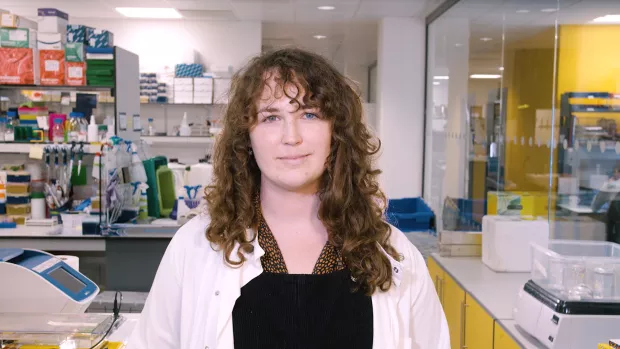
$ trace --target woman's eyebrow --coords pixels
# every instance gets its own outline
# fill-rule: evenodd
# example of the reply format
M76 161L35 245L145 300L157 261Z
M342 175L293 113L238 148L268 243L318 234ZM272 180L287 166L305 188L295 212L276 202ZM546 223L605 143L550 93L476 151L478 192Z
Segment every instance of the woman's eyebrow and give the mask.
M274 107L269 106L259 109L257 113L268 112L278 112L279 110L279 109Z

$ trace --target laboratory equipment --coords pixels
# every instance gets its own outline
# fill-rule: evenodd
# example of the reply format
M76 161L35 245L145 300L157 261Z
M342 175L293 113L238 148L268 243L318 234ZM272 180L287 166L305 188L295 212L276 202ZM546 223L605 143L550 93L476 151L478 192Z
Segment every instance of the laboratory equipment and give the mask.
M519 292L513 315L519 326L531 335L535 337L548 348L579 349L598 346L597 344L615 336L620 326L620 245L608 242L592 241L552 240L545 244L532 244L532 263L531 278Z
M175 158L170 158L168 164L168 168L173 172L174 178L175 198L184 197L184 187L187 183L186 182L186 168L189 168L186 165L179 163L179 160Z
M95 142L99 142L98 126L96 123L95 116L91 115L90 123L88 126L88 142L92 143Z
M7 313L83 313L99 292L98 286L86 277L55 256L42 251L30 249L5 249L0 249L0 278L7 282L0 295L0 310Z
M149 118L148 121L148 136L156 136L156 129L154 125L153 118Z
M494 271L503 272L526 272L530 271L531 261L530 243L535 243L546 244L549 238L549 224L546 219L528 220L523 219L517 216L496 216L488 215L483 217L482 226L482 259L483 263Z
M75 314L7 313L0 313L0 348L89 348L93 347L104 348L96 345L101 342L111 333L123 325L127 319L121 316L117 318L112 314L90 313Z
M187 114L185 111L179 130L179 135L182 136L191 136L191 129L187 118Z

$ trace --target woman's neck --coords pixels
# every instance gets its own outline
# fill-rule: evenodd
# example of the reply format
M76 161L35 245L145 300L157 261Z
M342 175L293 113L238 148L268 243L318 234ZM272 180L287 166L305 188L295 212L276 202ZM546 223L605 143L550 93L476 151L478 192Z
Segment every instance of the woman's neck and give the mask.
M320 201L318 196L315 191L297 192L280 188L264 180L261 184L260 196L262 212L264 216L272 218L282 223L288 223L315 222L318 218L318 212Z

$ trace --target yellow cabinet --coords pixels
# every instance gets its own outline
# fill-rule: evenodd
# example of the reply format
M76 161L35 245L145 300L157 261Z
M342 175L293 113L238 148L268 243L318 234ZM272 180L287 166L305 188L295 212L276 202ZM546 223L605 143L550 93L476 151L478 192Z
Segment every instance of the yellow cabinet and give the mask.
M507 334L505 330L503 329L499 323L495 322L494 343L494 349L519 349L522 347L516 343L511 336Z
M464 319L465 328L464 332L465 334L464 349L493 349L494 333L494 320L476 300L468 294L466 296L466 305L464 310L465 314Z
M464 314L465 300L466 300L465 291L459 286L455 280L446 273L444 276L445 280L443 284L443 306L449 328L452 349L461 349L464 344L463 339Z
M444 276L445 274L443 270L437 263L434 259L429 257L427 263L430 275L432 279L439 298L441 303L443 304L444 294L443 290L444 280Z

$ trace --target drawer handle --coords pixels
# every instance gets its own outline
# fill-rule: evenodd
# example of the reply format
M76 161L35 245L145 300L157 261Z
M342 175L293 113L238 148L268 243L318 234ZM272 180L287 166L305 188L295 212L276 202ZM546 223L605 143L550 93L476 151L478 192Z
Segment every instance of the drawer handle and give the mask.
M460 347L463 349L467 349L467 347L465 344L465 328L466 310L468 306L463 300L461 303L461 330L460 343Z

